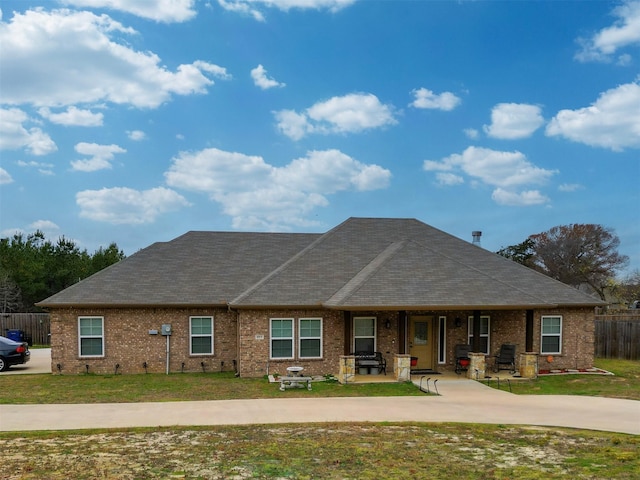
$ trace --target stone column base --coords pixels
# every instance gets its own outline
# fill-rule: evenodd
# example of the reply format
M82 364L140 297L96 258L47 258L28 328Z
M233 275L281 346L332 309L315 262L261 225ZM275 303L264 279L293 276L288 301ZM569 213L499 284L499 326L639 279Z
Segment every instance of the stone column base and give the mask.
M467 372L467 377L471 379L481 380L484 379L486 370L486 354L482 353L469 353L470 363Z
M355 381L355 356L344 356L344 355L340 357L340 367L338 375L338 381L342 384L351 383Z
M520 353L519 372L521 377L526 378L536 378L538 374L538 354L533 352Z
M411 356L408 354L394 354L394 373L395 377L398 382L406 382L411 380L410 373L410 368Z

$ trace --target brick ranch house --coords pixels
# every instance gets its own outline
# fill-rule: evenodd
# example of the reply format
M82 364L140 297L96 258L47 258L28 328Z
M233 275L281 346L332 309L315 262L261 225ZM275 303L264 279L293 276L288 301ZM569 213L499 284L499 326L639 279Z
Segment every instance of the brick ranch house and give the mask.
M539 355L540 368L592 368L594 353L594 307L603 302L573 288L414 219L351 218L324 234L221 232L189 232L169 242L158 242L37 304L50 312L53 373L125 373L235 370L242 377L254 377L276 372L285 374L287 366L300 365L308 375L337 374L346 355L356 351L380 351L386 359L389 374L399 365L394 359L417 357L416 369L440 371L455 368L454 345L470 343L473 352L494 356L503 343L516 344L516 353L533 352Z

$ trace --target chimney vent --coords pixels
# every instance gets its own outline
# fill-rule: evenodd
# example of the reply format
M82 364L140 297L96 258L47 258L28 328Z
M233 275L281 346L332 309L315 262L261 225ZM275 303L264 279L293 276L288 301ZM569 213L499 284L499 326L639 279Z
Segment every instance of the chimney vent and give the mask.
M473 231L472 234L472 239L473 237L472 244L477 246L480 247L481 245L481 240L482 232L480 231Z

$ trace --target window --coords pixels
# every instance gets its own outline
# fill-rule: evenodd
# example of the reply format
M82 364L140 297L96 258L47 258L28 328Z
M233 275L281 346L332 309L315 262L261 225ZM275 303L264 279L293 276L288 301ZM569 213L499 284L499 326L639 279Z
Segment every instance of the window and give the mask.
M561 354L562 336L562 316L543 316L541 322L541 354Z
M446 364L446 324L447 316L441 316L439 317L438 354L438 364Z
M322 358L322 320L318 318L301 318L299 321L299 358Z
M294 345L293 328L293 319L271 319L270 332L271 330L271 358L276 359L290 359L294 358L294 353L293 349Z
M356 317L354 320L354 352L376 352L376 319L373 317Z
M104 356L104 338L103 317L80 317L78 320L79 336L79 351L81 357L100 357Z
M190 317L190 355L209 355L213 354L213 317Z
M480 316L480 352L477 353L484 353L488 355L491 352L489 351L490 345L490 316ZM473 316L468 317L468 339L469 345L471 345L473 350Z

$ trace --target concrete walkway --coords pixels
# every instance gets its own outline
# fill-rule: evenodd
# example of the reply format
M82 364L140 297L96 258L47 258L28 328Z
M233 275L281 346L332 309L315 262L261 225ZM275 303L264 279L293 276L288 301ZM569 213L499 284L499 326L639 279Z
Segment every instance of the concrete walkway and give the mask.
M330 422L450 422L557 426L635 434L640 435L640 401L596 397L515 395L493 389L473 380L442 378L438 383L439 396L398 397L310 398L297 398L151 403L133 403L74 405L0 405L0 431L59 430L98 428L213 425Z

